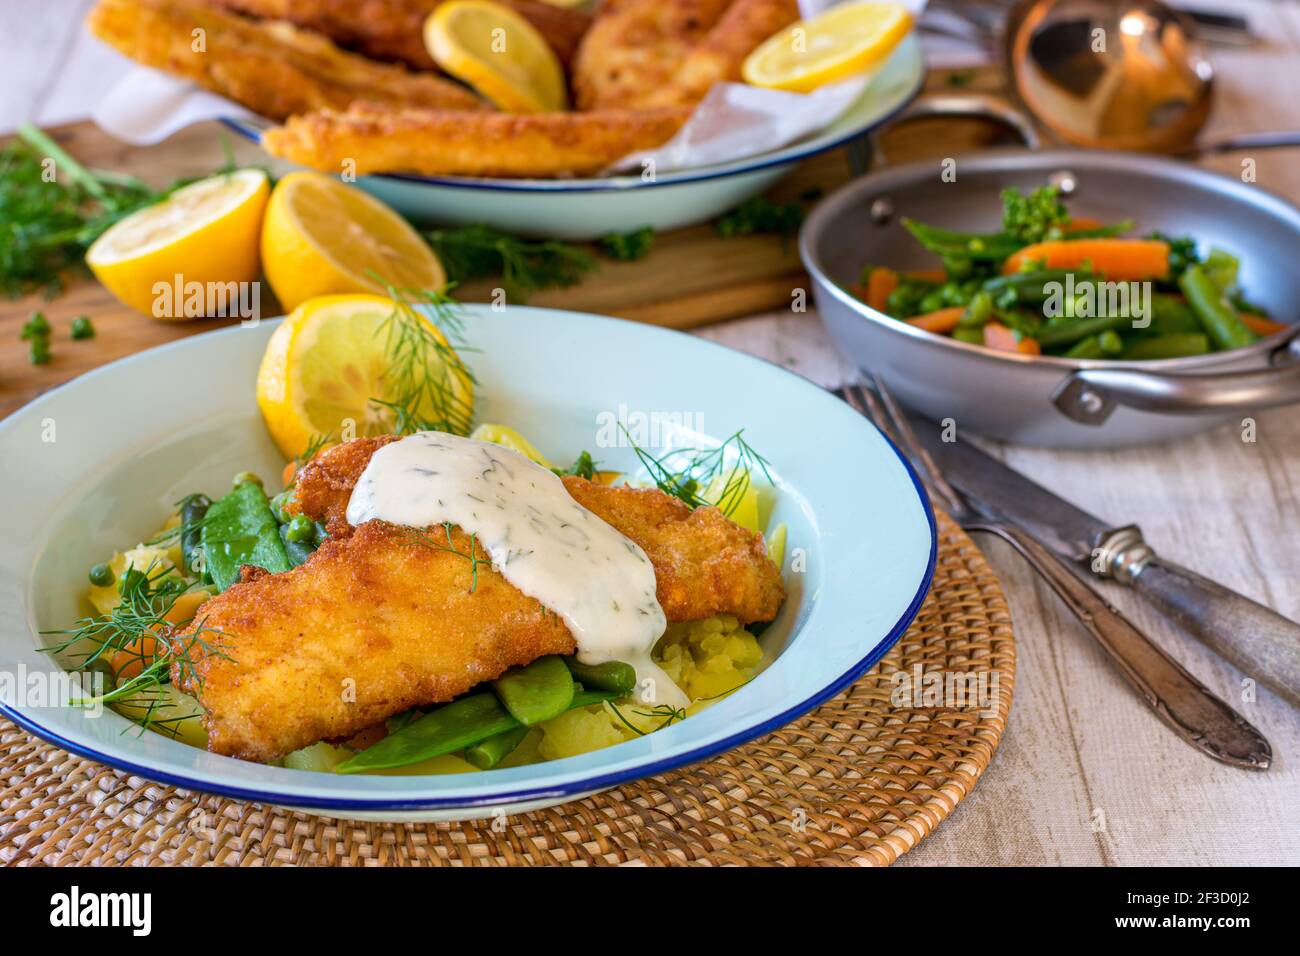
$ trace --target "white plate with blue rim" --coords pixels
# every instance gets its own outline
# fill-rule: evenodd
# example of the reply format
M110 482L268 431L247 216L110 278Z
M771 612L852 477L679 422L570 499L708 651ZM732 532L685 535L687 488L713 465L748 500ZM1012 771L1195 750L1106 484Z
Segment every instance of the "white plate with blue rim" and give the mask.
M864 135L898 114L922 88L925 72L920 40L914 33L903 40L851 106L821 133L785 147L732 162L661 174L649 181L638 175L566 179L524 179L445 177L387 174L361 177L356 183L416 223L454 226L485 224L517 235L588 241L610 233L624 233L646 227L661 231L707 221L767 189L802 160ZM244 120L226 119L227 126L254 142L260 141L260 124Z
M844 403L787 370L686 334L603 317L535 308L464 306L465 336L480 385L476 419L512 424L555 460L566 461L588 448L608 467L636 471L633 448L595 447L611 416L659 412L665 422L691 422L696 442L719 443L737 431L770 462L777 503L771 520L789 526L783 573L788 598L776 620L762 632L763 669L748 683L707 709L655 733L584 755L521 767L439 776L334 775L256 764L210 753L135 726L110 708L97 713L48 701L32 689L56 673L40 631L62 628L83 615L87 568L108 554L149 536L184 493L222 491L239 470L278 475L283 462L263 426L253 391L257 367L275 321L199 335L113 363L51 391L0 422L0 470L11 507L0 555L0 712L24 729L68 751L166 784L338 817L398 821L468 819L553 805L711 757L782 726L836 694L871 668L905 631L929 588L937 550L933 515L916 476L888 440Z

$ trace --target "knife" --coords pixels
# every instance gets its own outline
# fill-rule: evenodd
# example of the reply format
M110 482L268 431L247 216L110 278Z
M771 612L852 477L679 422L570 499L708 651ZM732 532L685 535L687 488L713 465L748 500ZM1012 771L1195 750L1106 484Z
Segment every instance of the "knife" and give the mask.
M1114 526L1066 501L962 439L948 440L935 422L909 414L916 436L946 477L984 514L1008 520L1022 527L1057 552L1081 564L1094 575L1132 588L1173 620L1245 674L1275 691L1292 705L1300 708L1300 625L1254 601L1160 556L1145 542L1137 524Z

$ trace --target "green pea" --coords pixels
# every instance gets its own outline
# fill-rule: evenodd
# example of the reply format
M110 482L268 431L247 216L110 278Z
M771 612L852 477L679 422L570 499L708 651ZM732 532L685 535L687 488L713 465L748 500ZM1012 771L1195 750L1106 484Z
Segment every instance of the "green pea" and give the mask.
M1102 352L1109 355L1119 355L1124 349L1124 343L1120 335L1115 330L1107 330L1098 335L1098 342Z
M90 318L86 315L79 315L72 320L71 327L71 337L75 340L81 340L94 338L96 333Z
M92 585L99 587L106 587L112 585L115 581L115 575L107 563L99 563L91 568L89 574L89 579Z
M284 508L293 497L293 493L289 488L270 498L270 507L278 523L285 524L290 521L291 517Z
M291 542L299 542L307 540L315 535L315 524L308 516L301 514L297 514L292 517L286 526L285 539Z
M232 487L237 488L241 485L250 482L260 487L263 487L263 481L257 474L250 471L241 471L235 475L232 481Z

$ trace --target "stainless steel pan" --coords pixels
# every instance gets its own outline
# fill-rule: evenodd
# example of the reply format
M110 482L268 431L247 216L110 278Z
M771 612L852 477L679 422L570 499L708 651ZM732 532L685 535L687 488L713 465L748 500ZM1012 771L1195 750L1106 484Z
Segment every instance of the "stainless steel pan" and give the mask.
M1188 235L1237 255L1242 262L1241 280L1250 297L1280 322L1300 322L1300 210L1265 189L1175 160L1140 154L1068 150L1029 152L1015 148L958 156L955 182L942 182L939 158L901 165L863 176L831 194L811 213L800 235L800 249L825 326L842 351L864 369L878 373L903 401L934 419L953 418L959 428L1020 443L1059 447L1109 447L1169 440L1200 432L1259 408L1300 401L1300 326L1236 351L1139 363L1009 355L918 330L869 308L841 288L855 280L863 263L907 269L933 267L933 259L897 222L901 216L960 230L995 231L1000 217L999 191L1007 185L1027 189L1055 181L1071 194L1071 206L1077 213L1109 221L1132 218L1141 229Z

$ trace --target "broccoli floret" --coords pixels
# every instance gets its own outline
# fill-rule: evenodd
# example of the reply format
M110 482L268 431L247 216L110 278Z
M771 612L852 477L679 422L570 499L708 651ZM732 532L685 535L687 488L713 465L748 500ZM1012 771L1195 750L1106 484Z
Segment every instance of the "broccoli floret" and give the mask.
M1070 214L1060 199L1058 187L1046 186L1035 189L1027 197L1014 188L1004 189L1001 194L1003 206L1003 231L1028 245L1057 238L1063 234L1063 226L1070 221Z

